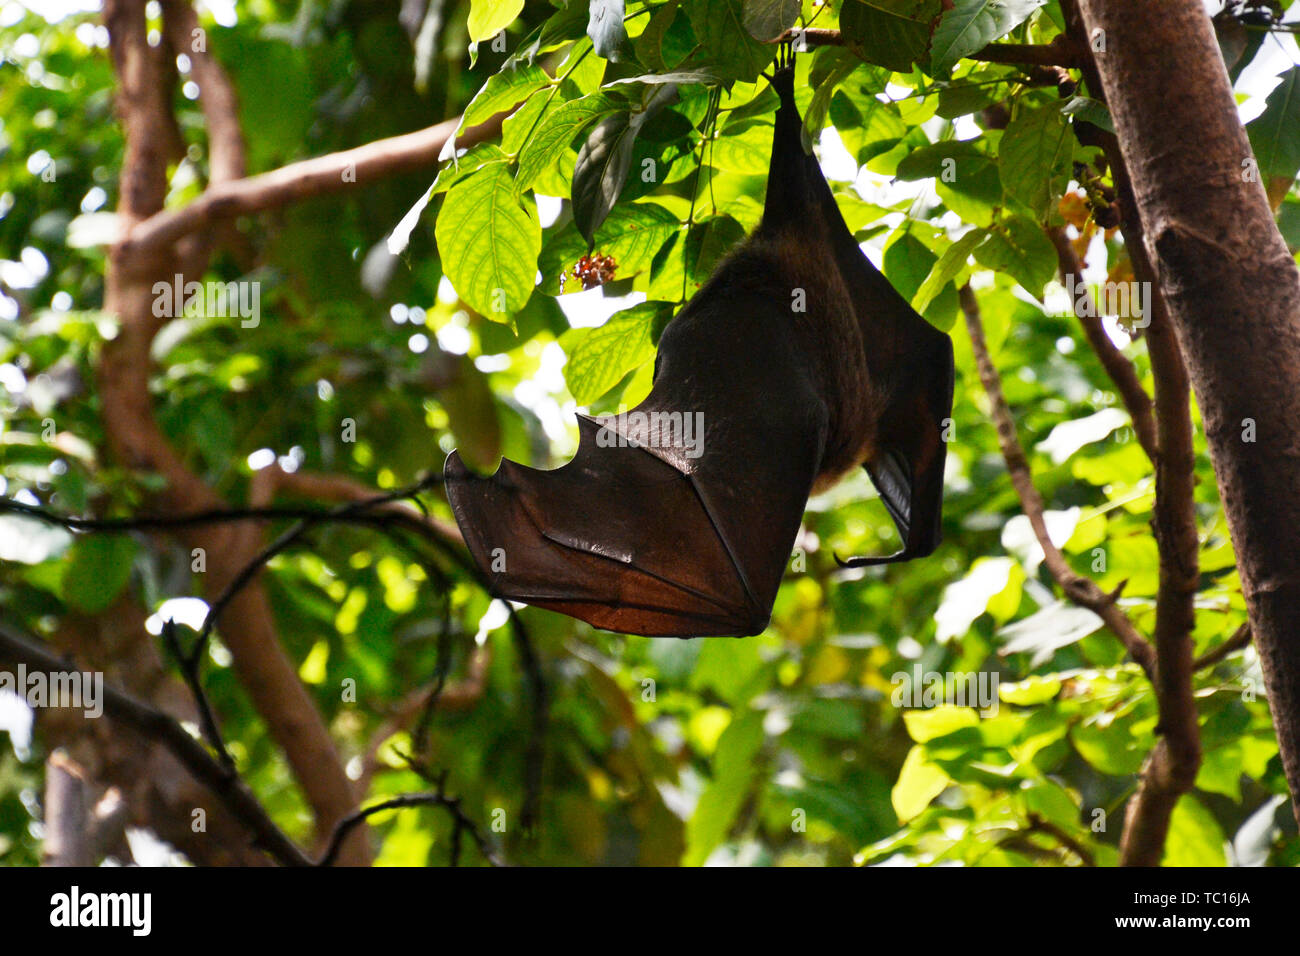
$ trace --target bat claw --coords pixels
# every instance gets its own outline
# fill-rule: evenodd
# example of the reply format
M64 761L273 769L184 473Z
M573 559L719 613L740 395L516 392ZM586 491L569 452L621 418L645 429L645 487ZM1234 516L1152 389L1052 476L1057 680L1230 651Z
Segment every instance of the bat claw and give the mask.
M905 549L890 555L876 556L853 557L846 560L841 558L832 551L832 555L838 566L843 569L850 569L875 566L904 561L916 556L907 552Z

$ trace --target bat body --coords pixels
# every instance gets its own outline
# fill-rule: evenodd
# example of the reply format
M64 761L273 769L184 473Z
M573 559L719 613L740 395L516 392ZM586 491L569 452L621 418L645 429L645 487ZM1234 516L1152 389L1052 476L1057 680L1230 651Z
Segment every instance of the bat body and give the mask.
M653 636L753 635L765 629L810 494L833 484L856 467L865 467L901 533L904 548L896 554L840 562L855 567L928 555L938 545L945 447L941 432L952 403L953 359L950 339L923 320L867 260L848 230L817 162L802 147L791 68L777 71L773 84L780 96L763 219L755 232L735 251L665 328L658 347L652 391L633 413L606 421L579 416L581 445L573 461L554 471L539 471L505 460L492 477L476 476L453 451L444 468L448 498L468 547L497 596L559 611L609 630Z

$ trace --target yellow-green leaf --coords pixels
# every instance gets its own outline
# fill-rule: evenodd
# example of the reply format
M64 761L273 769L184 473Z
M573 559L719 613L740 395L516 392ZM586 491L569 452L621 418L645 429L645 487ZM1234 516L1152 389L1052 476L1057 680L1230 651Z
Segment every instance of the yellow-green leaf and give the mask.
M470 39L475 44L491 38L513 22L523 9L525 0L471 0L471 7L467 23Z
M923 746L914 746L905 760L897 780L891 791L891 803L901 823L905 823L923 812L935 798L948 786L950 779L942 769L927 760Z
M435 227L436 240L446 274L463 300L481 314L496 321L511 322L511 315L523 307L534 287L537 257L541 247L541 232L534 206L525 207L518 198L507 166L495 163L461 181L448 192Z

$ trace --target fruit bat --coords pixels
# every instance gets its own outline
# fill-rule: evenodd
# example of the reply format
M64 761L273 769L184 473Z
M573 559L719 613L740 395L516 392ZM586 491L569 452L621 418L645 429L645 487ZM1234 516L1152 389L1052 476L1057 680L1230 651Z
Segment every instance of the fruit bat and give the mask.
M863 254L846 225L816 159L804 152L789 63L771 78L779 97L763 217L756 231L725 261L664 329L659 343L651 392L633 412L602 420L579 415L580 447L571 463L543 472L505 460L491 477L475 476L454 451L444 465L447 497L469 549L496 596L557 611L612 631L652 636L755 635L765 630L810 494L827 488L853 469L864 465L902 537L897 554L839 561L850 568L928 556L940 542L945 419L951 414L954 370L951 340L920 317Z

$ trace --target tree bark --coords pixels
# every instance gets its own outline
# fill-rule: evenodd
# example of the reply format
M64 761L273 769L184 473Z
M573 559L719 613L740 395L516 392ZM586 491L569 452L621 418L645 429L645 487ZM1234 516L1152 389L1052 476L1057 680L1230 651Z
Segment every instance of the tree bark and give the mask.
M1300 274L1277 228L1238 113L1212 27L1200 0L1078 0L1078 7L1117 132L1145 241L1198 399L1238 561L1238 569L1262 663L1282 759L1298 820L1300 785L1300 437Z
M104 309L120 320L119 334L104 344L97 370L105 432L115 459L127 467L155 472L167 480L157 499L162 508L177 513L221 507L222 499L183 462L158 427L149 390L150 344L165 320L153 315L154 283L180 273L201 274L206 249L188 250L169 244L141 253L120 240L110 251L105 279ZM237 676L284 753L314 813L318 839L328 840L336 824L354 809L356 801L338 753L321 716L276 635L270 607L260 583L255 581L232 600L221 620L223 640L231 652ZM147 44L144 0L108 0L104 13L115 70L119 79L117 106L125 137L118 212L126 231L162 211L166 187L165 133L171 116L164 47ZM260 529L255 525L193 528L184 536L187 544L206 554L205 595L213 600L261 548ZM364 829L353 830L339 857L350 866L368 863L370 854ZM237 143L226 143L212 151L223 158L214 165L214 174L231 175L243 169ZM209 92L217 85L209 75Z

